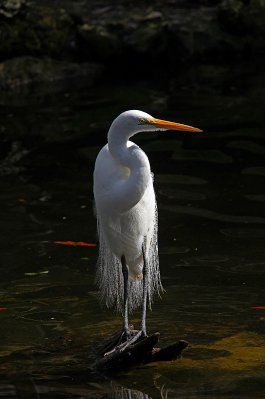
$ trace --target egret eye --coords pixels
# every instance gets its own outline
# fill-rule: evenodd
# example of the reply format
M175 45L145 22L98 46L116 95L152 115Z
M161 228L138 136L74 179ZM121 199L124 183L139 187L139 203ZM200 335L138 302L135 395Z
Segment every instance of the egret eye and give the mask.
M148 125L149 123L148 119L144 118L140 118L138 124L141 125Z

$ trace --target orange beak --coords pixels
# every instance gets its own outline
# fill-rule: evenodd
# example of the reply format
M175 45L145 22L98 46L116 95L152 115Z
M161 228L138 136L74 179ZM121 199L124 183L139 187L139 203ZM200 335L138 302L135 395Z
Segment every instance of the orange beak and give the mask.
M156 127L168 130L188 131L189 132L202 132L202 130L188 125L172 122L158 119L154 118L150 118L146 120L146 123L156 126Z

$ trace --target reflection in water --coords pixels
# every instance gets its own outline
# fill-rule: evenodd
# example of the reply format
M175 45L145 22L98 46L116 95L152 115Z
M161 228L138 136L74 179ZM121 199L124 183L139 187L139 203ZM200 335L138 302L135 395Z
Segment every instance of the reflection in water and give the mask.
M126 387L119 387L117 386L113 388L113 392L110 394L109 398L112 399L152 399L150 396L144 393L137 390L125 388Z
M103 384L96 382L89 381L85 384L75 384L71 386L71 384L67 385L67 379L64 384L57 383L55 379L39 380L26 376L22 379L11 378L10 381L1 381L0 386L0 397L2 398L38 399L42 398L53 399L59 397L86 399L96 399L94 398L103 399L152 399L152 397L138 390L123 387L112 382ZM159 398L164 399L168 398L164 385L159 394Z

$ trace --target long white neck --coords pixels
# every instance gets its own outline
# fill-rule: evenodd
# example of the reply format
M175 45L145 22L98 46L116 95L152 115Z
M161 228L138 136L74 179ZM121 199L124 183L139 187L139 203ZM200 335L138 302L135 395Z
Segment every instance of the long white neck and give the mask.
M108 146L111 154L115 160L121 167L125 167L129 169L129 175L118 181L114 191L114 197L111 199L116 203L120 210L126 211L130 209L140 201L144 194L148 185L150 184L151 176L149 160L144 152L135 144L128 146L128 141L131 136L137 132L130 133L113 131L111 126L108 136Z

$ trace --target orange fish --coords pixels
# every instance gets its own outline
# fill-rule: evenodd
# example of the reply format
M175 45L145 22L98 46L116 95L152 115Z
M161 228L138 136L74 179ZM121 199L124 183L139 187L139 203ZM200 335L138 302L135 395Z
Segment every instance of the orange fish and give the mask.
M92 243L90 243L79 241L78 242L72 241L54 241L55 245L56 244L71 246L83 246L92 247L96 247L96 244Z

